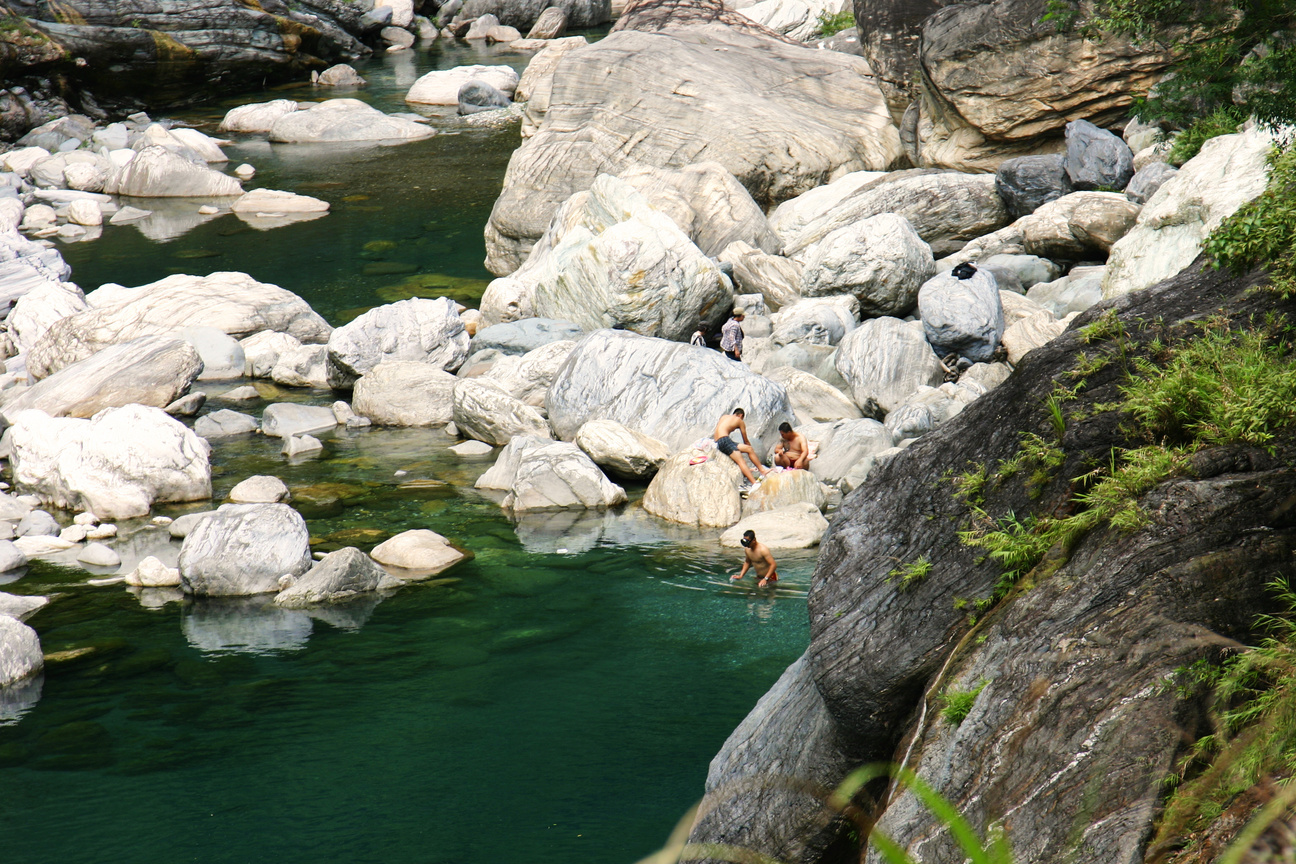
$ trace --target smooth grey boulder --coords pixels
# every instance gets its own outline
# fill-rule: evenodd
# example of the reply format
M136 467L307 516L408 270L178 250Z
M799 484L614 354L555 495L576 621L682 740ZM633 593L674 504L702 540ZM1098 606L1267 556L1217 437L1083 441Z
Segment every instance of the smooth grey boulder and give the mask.
M427 363L453 373L467 359L470 338L452 300L443 297L435 299L416 298L374 308L334 331L328 341L328 380L332 387L349 388L355 380L386 360L403 360Z
M428 529L412 529L400 533L374 548L371 553L373 560L386 567L396 569L395 575L403 579L419 579L434 575L463 560L467 556L452 546L446 538Z
M215 511L205 511L203 512L187 514L175 519L168 527L169 534L174 539L178 539L183 540L198 522L205 518Z
M444 425L453 420L453 392L460 379L435 365L409 361L386 361L379 364L354 383L352 410L378 425L406 427Z
M462 434L496 446L506 445L514 436L525 435L551 438L549 424L539 410L520 401L497 386L477 379L463 379L456 384L452 393L452 419Z
M182 417L190 417L196 415L206 402L206 393L202 391L195 391L177 399L163 407L164 411L171 416Z
M106 347L150 335L168 335L185 326L212 326L238 339L266 330L285 332L306 343L325 343L332 329L305 301L291 292L237 272L217 272L204 276L174 275L136 289L106 284L87 297L89 308L55 321L32 347L28 355L28 370L39 379Z
M15 546L11 539L0 540L0 573L6 573L24 566L28 563L27 556Z
M60 526L51 514L43 510L32 510L21 519L15 529L15 533L17 537L32 536L57 536L60 532Z
M74 283L46 281L36 284L28 291L17 298L5 319L10 338L19 351L28 351L37 345L49 330L63 319L86 310L87 304L83 292ZM35 367L29 362L29 369L39 372L39 366ZM87 352L75 359L80 359L92 352Z
M486 82L477 80L465 82L460 88L458 94L458 114L466 115L505 108L512 104L508 96Z
M18 595L0 592L0 616L6 616L20 620L24 620L32 614L50 603L49 598L42 596Z
M113 568L120 566L121 558L113 549L101 543L93 542L86 545L77 556L77 561L94 567Z
M903 440L922 436L933 430L937 423L932 411L926 404L909 402L886 414L884 425L893 443L897 444Z
M474 354L481 350L494 349L505 355L522 355L553 342L579 339L584 335L580 326L571 322L545 318L528 318L484 327L472 336L469 354Z
M921 385L935 385L941 383L944 374L940 362L926 338L921 322L904 322L894 318L884 317L866 321L844 338L838 347L834 363L836 369L849 386L856 405L868 415L870 403L887 412L900 405Z
M491 477L492 488L505 488L508 492L502 503L505 508L518 512L560 509L601 509L624 503L627 498L623 489L609 480L585 452L572 443L551 441L529 436L520 436L509 442L501 453Z
M1002 341L1007 354L1007 361L1015 365L1020 363L1027 353L1059 336L1068 326L1070 317L1074 317L1075 313L1063 319L1056 318L1051 312L1041 311L1014 322L1006 328Z
M326 555L290 586L279 592L274 599L275 603L289 608L310 606L316 604L345 602L358 596L378 590L383 587L399 583L367 555L355 547L347 547Z
M1037 303L1058 318L1062 318L1073 312L1082 312L1102 300L1102 284L1107 268L1103 266L1074 267L1068 275L1054 281L1033 286L1026 294L1027 298Z
M290 347L279 354L269 376L275 383L292 387L305 387L323 389L330 386L327 375L328 348L323 345L302 345L295 347Z
M836 345L857 326L858 312L858 303L852 294L834 296L807 298L785 307L771 317L771 339L780 346L795 343L828 346Z
M264 409L261 421L262 431L266 436L286 438L308 434L332 431L337 425L336 418L331 408L323 406L314 406L291 403L273 403Z
M836 484L847 474L852 467L866 457L879 453L892 446L892 439L882 423L868 418L857 418L807 423L797 426L796 430L807 437L807 441L817 445L817 455L809 464L809 471L825 483Z
M1137 204L1146 204L1163 184L1178 173L1177 169L1164 162L1154 162L1144 167L1136 173L1124 190L1127 198Z
M568 23L568 17L566 12L561 6L550 6L540 13L527 35L526 39L555 39L564 36Z
M259 426L257 420L250 415L228 409L220 409L200 417L194 424L193 430L196 434L205 439L211 439L255 432Z
M299 458L315 458L323 449L323 444L320 440L309 434L295 434L284 438L281 454L292 460Z
M184 539L179 556L181 586L186 593L198 596L235 596L279 592L281 576L298 576L310 569L309 533L304 520L295 510L281 503L257 504L226 504L196 522Z
M1052 261L1035 255L1015 254L996 254L984 258L976 262L976 266L994 270L998 281L998 272L1002 270L1011 271L1016 277L1024 290L1028 290L1036 284L1053 281L1061 275L1061 268Z
M8 424L24 409L38 409L53 417L66 416L88 418L104 409L135 403L161 408L169 405L186 392L204 367L198 353L187 342L164 336L148 336L108 347L37 382L4 405L3 416Z
M572 441L581 426L593 419L610 419L665 443L673 449L682 448L702 436L710 436L720 415L742 406L753 445L762 450L774 441L779 423L793 419L791 404L784 388L729 360L716 351L620 331L601 330L591 334L578 343L560 369L546 397L545 406L557 437Z
M912 309L918 290L936 271L931 247L920 237L905 217L891 213L880 213L836 229L805 252L800 291L803 297L812 297L851 294L859 301L859 312L865 316L902 315Z
M261 331L239 341L245 357L245 365L244 374L249 377L262 378L270 377L281 356L295 351L303 345L299 340L289 334L270 331Z
M415 42L415 37L413 33L403 27L394 26L382 27L379 32L379 36L387 45L403 49L407 49L413 46Z
M720 546L738 548L744 531L753 530L758 540L771 549L804 549L818 545L829 524L817 505L804 501L779 508L764 510L747 515L737 523L724 531L720 537Z
M809 249L840 228L881 213L891 213L906 218L920 238L930 245L933 255L944 256L957 251L968 241L1000 229L1011 221L1007 210L995 187L995 179L992 175L918 169L890 172L863 184L791 236L783 235L785 255L804 262Z
M268 133L275 120L285 114L298 110L298 103L292 100L282 99L259 103L250 103L230 109L226 114L219 127L219 131L226 132L259 133Z
M178 330L175 335L192 345L202 359L203 369L199 376L200 380L220 380L243 377L246 363L244 353L238 341L221 330L207 326L190 326Z
M269 130L269 138L272 142L289 143L338 143L376 141L413 141L435 136L436 130L424 124L399 117L390 116L360 100L347 98L336 98L317 103L300 103L297 110L284 114L274 121Z
M231 490L228 497L231 503L285 503L291 500L292 496L286 485L279 478L267 475L254 475L236 484Z
M12 446L11 465L16 486L61 509L90 510L102 519L118 519L146 515L154 502L202 500L211 496L209 444L159 408L133 404L101 411L91 419L53 418L38 410L25 410L13 418L13 426L6 434Z
M918 309L927 339L940 357L953 352L974 362L984 362L992 359L1001 341L1005 328L1002 300L993 276L984 270L974 270L968 278L960 278L961 269L956 269L953 273L940 275L928 281L919 292Z
M574 443L591 458L596 465L618 476L636 479L651 477L671 454L665 443L611 420L597 419L583 424L575 435Z
M1071 193L1075 188L1066 170L1065 156L1061 154L1018 157L1006 160L1000 165L995 175L995 189L1003 199L1011 219L1016 219L1032 213L1044 204Z
M812 422L826 422L839 419L859 419L862 415L858 407L837 388L810 373L794 367L787 366L768 370L762 374L769 379L784 386L790 397L797 424Z
M600 173L618 174L635 164L664 168L687 163L716 162L739 181L763 207L813 188L838 171L886 170L901 158L899 135L862 58L807 48L718 24L706 25L704 38L693 28L663 30L661 21L636 31L628 25L597 42L566 53L553 79L543 122L512 156L509 171L487 228L487 269L501 276L517 269L545 230L560 204L575 193L589 188Z
M543 407L545 396L559 370L577 343L565 340L558 342L551 342L521 356L511 355L500 356L480 378L484 382L492 382L515 398L533 407Z
M36 631L16 618L0 614L0 688L8 687L35 675L43 669L44 657Z
M1123 191L1134 175L1133 155L1129 147L1120 137L1084 119L1068 122L1065 131L1066 144L1065 163L1066 172L1076 190Z

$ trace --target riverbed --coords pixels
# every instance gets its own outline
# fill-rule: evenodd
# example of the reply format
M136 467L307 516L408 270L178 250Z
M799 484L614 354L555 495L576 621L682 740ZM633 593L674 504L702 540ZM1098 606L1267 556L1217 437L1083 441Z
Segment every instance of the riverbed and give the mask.
M260 602L194 603L173 592L89 584L97 576L67 562L38 562L3 590L54 598L30 620L51 659L21 718L0 727L0 825L5 862L464 862L634 862L657 847L701 793L708 760L808 640L805 597L815 553L781 554L778 590L728 584L739 554L718 548L718 532L672 526L641 511L642 486L628 485L631 502L618 512L536 515L516 522L471 485L494 458L460 459L441 430L338 429L319 458L289 464L273 439L251 436L213 441L214 502L249 474L274 474L289 484L319 552L356 544L365 550L402 529L431 527L474 556L442 577L360 604L315 612L281 611ZM335 326L372 306L412 296L451 296L470 305L486 283L482 231L519 133L516 122L491 130L437 117L440 136L403 146L332 152L240 140L226 152L259 170L251 186L284 189L329 200L333 210L324 218L261 233L226 214L169 237L111 225L97 241L60 246L85 291L108 281L135 286L171 274L239 270L299 293ZM525 64L527 57L503 49L436 46L357 64L371 86L355 93L324 94L301 86L241 95L175 114L210 131L231 106L266 99L356 95L387 111L408 111L401 98L418 73L475 62ZM164 529L139 520L121 525L124 565L152 553L173 564L180 545ZM196 384L210 395L209 410L227 406L255 413L271 401L332 402L334 393L282 389L259 380L263 400L234 406L216 397L244 381ZM160 506L154 513L176 516L205 506Z

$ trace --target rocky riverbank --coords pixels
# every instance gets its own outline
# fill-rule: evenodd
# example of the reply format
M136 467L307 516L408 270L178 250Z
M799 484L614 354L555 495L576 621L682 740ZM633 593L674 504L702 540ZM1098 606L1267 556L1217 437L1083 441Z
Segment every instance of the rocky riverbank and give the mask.
M781 785L788 776L830 787L867 760L905 763L983 823L1002 819L1030 860L1135 858L1154 819L1161 780L1180 744L1164 733L1191 708L1156 686L1200 654L1202 640L1245 636L1266 584L1290 559L1288 442L1212 456L1190 474L1144 491L1154 527L1130 537L1105 524L1069 540L1035 590L1004 597L997 563L973 552L977 512L1055 518L1073 504L1073 479L1133 445L1109 403L1122 387L1114 361L1104 377L1082 347L1130 331L1121 353L1156 355L1153 339L1186 339L1195 318L1217 309L1234 325L1287 306L1249 291L1259 279L1204 271L1198 257L1207 234L1267 186L1275 135L1254 124L1211 140L1178 168L1168 164L1169 143L1127 113L1170 61L1117 40L1094 43L1040 29L1038 4L1015 0L948 7L922 20L872 7L874 30L816 48L809 22L841 8L771 0L743 10L710 3L632 3L606 39L560 38L567 23L600 24L611 12L599 4L527 9L454 0L429 21L428 38L484 38L537 51L524 73L484 64L427 73L405 97L436 116L386 114L350 97L245 104L227 113L222 131L292 144L397 143L431 137L447 121L521 124L521 136L485 232L491 281L476 310L443 297L400 299L331 325L295 292L243 272L171 276L151 284L81 291L50 239L79 240L141 195L219 199L256 228L325 214L315 198L241 186L256 170L224 173L220 138L139 115L109 125L70 115L38 127L0 157L0 285L9 303L0 340L0 448L14 488L0 502L0 565L71 551L104 578L199 598L254 597L287 608L315 608L400 589L466 558L429 524L374 545L312 555L308 527L278 477L247 476L218 507L155 525L180 542L175 568L155 557L125 565L112 547L118 521L152 518L155 505L212 499L211 452L249 434L282 439L283 460L312 459L339 428L359 436L376 427L441 427L463 457L495 460L475 483L515 517L551 511L617 511L629 498L621 483L648 482L641 507L658 519L705 529L726 544L750 526L776 548L824 547L810 601L814 641L716 757L693 839L810 862L856 852L814 797ZM791 422L817 449L809 469L775 473L744 498L737 466L705 445L719 414L743 406L754 448L768 464L781 422ZM0 687L27 681L43 662L26 601L2 595ZM947 478L1020 459L1021 433L1046 434L1051 398L1055 438L1028 483L1001 483L976 504ZM925 860L961 860L911 798L897 792L878 809L887 832ZM735 306L745 309L743 363L686 342L699 325L717 329ZM946 730L931 718L935 696L955 685L980 694L966 725ZM328 405L262 400L257 379L316 391ZM993 60L1001 85L993 94L957 72ZM1237 575L1210 582L1198 564L1213 554L1235 563ZM383 6L386 23L418 30L414 7ZM364 86L341 69L316 84ZM406 50L404 35L380 31L389 48Z

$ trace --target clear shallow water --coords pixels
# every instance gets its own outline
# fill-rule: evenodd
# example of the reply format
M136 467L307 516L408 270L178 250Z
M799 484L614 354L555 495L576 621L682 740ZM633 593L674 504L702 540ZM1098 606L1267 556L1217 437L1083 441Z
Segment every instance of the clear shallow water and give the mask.
M47 652L86 652L48 664L37 700L20 720L0 728L0 861L9 862L501 862L634 861L656 848L701 792L708 762L725 738L807 642L805 594L814 553L780 554L782 580L776 592L728 585L739 556L716 545L717 531L697 531L657 521L633 503L616 513L538 515L515 523L470 485L494 459L463 460L445 450L452 441L432 430L343 431L328 437L323 458L290 465L278 453L278 441L251 436L214 442L215 502L246 475L269 472L286 480L310 526L315 550L372 545L405 528L431 527L475 555L441 578L355 605L307 613L276 610L263 602L185 603L176 592L88 586L90 574L69 562L39 563L3 590L56 597L31 619ZM352 212L341 206L324 219L261 234L224 216L168 243L148 240L133 227L109 228L98 241L64 247L80 285L139 284L170 273L241 269L299 292L335 322L357 307L388 301L357 270L368 238L394 237L426 271L480 275L480 233L517 134L513 127L326 160L256 159L259 184L327 197L369 193L381 210ZM125 524L117 548L127 567L148 553L173 563L180 544L143 523ZM331 393L279 390L258 381L268 400L332 401ZM474 192L433 196L410 187L420 179ZM383 56L361 72L380 83L393 58ZM176 258L175 250L219 248L220 258ZM466 48L454 57L420 55L418 63L466 64ZM206 410L230 407L258 414L264 403L230 405L213 398ZM345 186L313 190L320 177L340 177ZM158 507L172 516L210 505ZM202 387L213 396L242 382Z

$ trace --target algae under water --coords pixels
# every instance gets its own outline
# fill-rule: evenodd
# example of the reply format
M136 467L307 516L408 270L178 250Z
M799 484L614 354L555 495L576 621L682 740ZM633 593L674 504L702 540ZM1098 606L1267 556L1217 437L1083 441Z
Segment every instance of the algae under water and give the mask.
M40 679L0 708L22 716L0 727L0 857L6 864L104 862L509 862L634 861L656 848L701 792L708 762L730 732L807 643L805 597L815 553L780 553L782 579L776 592L726 583L738 564L737 550L719 550L717 532L673 526L646 515L635 502L611 513L550 513L515 520L470 487L494 458L460 459L440 430L337 429L318 459L291 463L279 455L278 440L249 435L213 441L214 501L154 509L171 517L217 505L236 482L253 474L274 474L288 483L319 551L354 545L366 550L401 529L431 527L475 555L443 577L338 609L279 611L263 599L193 603L174 590L92 586L72 551L34 565L1 590L54 598L30 619L52 659ZM169 273L238 269L296 291L336 323L351 309L390 301L379 292L404 278L360 273L372 259L416 263L420 272L481 280L481 230L518 132L513 126L315 161L247 157L261 171L256 184L326 197L336 209L323 219L260 233L225 215L170 241L151 240L132 227L110 227L97 241L61 247L86 289L108 280L134 286ZM150 553L173 565L180 543L144 520L121 524L122 573ZM203 412L229 407L256 414L270 401L332 402L334 394L258 385L266 399L233 404L218 397L245 381L196 384L212 397ZM381 99L396 93L394 55L361 66ZM409 55L421 65L482 62L469 48Z

